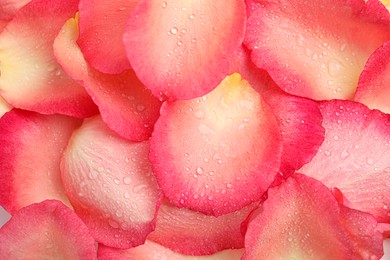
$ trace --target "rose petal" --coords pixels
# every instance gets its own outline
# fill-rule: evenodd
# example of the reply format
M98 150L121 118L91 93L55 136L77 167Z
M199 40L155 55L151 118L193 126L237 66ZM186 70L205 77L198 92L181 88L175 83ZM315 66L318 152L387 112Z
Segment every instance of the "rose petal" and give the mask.
M0 230L0 258L5 259L96 259L96 249L95 242L84 223L67 207L60 202L55 200L46 200L46 201L23 208L14 215Z
M213 90L227 74L229 69L227 58L242 42L245 30L245 21L246 15L244 1L238 0L214 1L210 0L202 1L170 1L142 1L131 15L127 24L124 37L125 48L130 62L140 80L151 90L153 94L165 99L189 99L201 96Z
M308 99L290 95L282 91L271 81L268 85L268 89L263 95L265 100L272 108L279 125L282 135L282 160L280 168L280 172L287 176L307 163L314 157L318 150L324 139L324 134L325 130L322 126L322 115L316 102Z
M366 105L372 109L379 109L384 112L390 113L390 102L389 98L390 94L390 41L387 41L384 45L377 49L370 57L359 79L359 82L355 97L355 100L360 102Z
M82 82L87 91L92 97L99 108L103 119L109 127L124 138L134 141L140 141L147 140L151 135L154 125L158 118L161 102L155 97L144 86L136 77L133 71L129 70L117 75L110 75L99 72L90 67L85 60L76 42L78 35L78 28L76 19L71 19L66 22L62 29L62 33L59 34L54 43L54 52L58 61L63 67L66 72L74 79Z
M89 96L83 88L66 75L56 61L52 51L52 45L55 37L66 20L74 15L77 10L77 0L64 1L60 0L33 0L19 11L0 36L0 50L1 69L0 86L1 94L8 103L15 107L35 111L46 114L59 113L79 117L87 117L96 113L97 109Z
M98 255L99 260L117 260L140 259L155 259L184 260L239 260L241 255L243 254L243 250L225 250L214 254L209 256L188 256L177 253L170 250L156 243L150 241L146 241L143 245L133 248L126 250L120 250L107 247L103 246L99 246Z
M372 215L347 208L339 204L332 194L330 190L317 180L296 173L280 185L268 190L268 198L263 204L260 210L254 215L249 223L245 239L245 253L242 259L379 259L383 254L382 234L376 230L377 223Z
M15 15L19 9L20 9L28 3L32 1L30 0L3 0L1 1L0 2L0 19L3 20L11 20Z
M330 188L338 188L349 201L348 206L363 211L371 213L381 222L390 222L390 188L388 181L390 169L389 149L390 139L390 116L376 110L372 111L362 104L348 101L336 101L321 102L320 107L323 117L323 125L325 129L325 139L318 152L311 162L303 166L299 171L320 181Z
M5 114L0 120L0 195L0 204L8 211L13 214L22 207L48 199L56 199L61 201L70 206L70 204L64 192L59 165L63 153L74 129L81 124L80 120L60 115L42 115L34 112L30 112L15 109Z
M185 207L208 214L217 216L235 211L259 199L272 182L280 165L281 142L277 123L269 107L262 99L239 74L234 74L225 78L216 89L204 97L185 101L176 101L164 103L161 110L161 115L156 124L151 141L151 159L154 171L160 186L170 202L179 207Z
M107 128L98 116L85 121L81 128L74 132L61 164L62 174L65 190L76 212L89 228L97 241L109 246L121 248L127 248L144 243L147 235L154 229L157 210L161 199L161 194L159 190L148 159L149 143L145 142L133 143L121 138Z
M258 203L254 203L235 212L218 217L210 216L184 208L178 208L174 206L166 200L161 206L158 213L156 228L148 237L148 239L158 243L174 251L188 255L209 255L225 249L244 248L244 237L240 229L241 224L247 217L252 210L256 208Z
M311 1L265 1L247 0L249 17L245 44L252 52L252 59L257 66L267 70L278 85L284 90L290 93L315 99L352 99L356 89L359 76L370 54L387 40L390 36L390 15L382 5L365 3L357 0Z
M131 68L127 58L123 42L123 35L129 15L140 0L117 0L114 2L110 0L80 0L79 9L80 37L77 41L87 61L95 68L106 73L120 73Z

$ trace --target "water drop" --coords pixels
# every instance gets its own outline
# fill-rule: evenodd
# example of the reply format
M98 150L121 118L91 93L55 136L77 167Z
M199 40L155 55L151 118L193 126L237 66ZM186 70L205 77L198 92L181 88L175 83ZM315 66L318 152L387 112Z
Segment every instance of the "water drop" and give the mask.
M182 41L178 41L177 44L178 46L182 46L183 44L183 42Z
M341 160L342 159L346 159L349 155L349 152L347 150L343 150L341 154L340 155Z
M329 151L324 151L324 153L325 155L330 156L331 154L331 152Z
M130 197L130 194L126 191L124 194L124 198L127 199L131 198Z
M331 59L328 63L328 71L331 76L335 77L341 75L343 71L344 66L339 61L335 59Z
M145 106L141 104L138 104L136 107L137 111L141 112L145 110Z
M195 14L190 14L189 17L190 19L194 19L195 18Z
M199 175L203 174L203 168L199 167L196 169L196 171Z
M199 119L203 119L205 116L205 115L204 111L200 110L196 110L195 112L194 110L194 116Z
M175 35L179 32L178 31L177 27L172 27L170 31L171 34Z
M132 181L130 177L125 177L123 180L124 184L128 185L131 184Z
M109 222L108 220L110 226L114 228L119 228L119 224L115 221L111 219L109 219Z
M165 1L162 2L162 7L165 8L167 7L168 3Z
M366 163L369 165L373 165L374 164L374 160L373 159L368 157L366 160Z

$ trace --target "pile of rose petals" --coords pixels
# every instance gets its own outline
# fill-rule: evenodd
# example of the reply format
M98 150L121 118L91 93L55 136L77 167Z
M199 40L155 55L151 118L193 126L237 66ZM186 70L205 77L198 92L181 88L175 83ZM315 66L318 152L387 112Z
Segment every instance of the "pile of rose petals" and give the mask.
M0 228L0 259L349 259L382 259L384 239L390 237L390 81L390 2L382 0L279 0L189 0L116 0L0 0L0 203L13 217Z

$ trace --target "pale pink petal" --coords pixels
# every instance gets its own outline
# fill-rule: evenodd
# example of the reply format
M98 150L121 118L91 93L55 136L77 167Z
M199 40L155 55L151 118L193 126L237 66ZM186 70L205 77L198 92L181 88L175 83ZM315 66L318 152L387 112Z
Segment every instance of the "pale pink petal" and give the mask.
M348 101L335 101L321 102L320 107L323 117L323 125L325 129L325 139L318 152L312 161L302 167L299 171L320 181L330 188L338 188L348 201L348 206L353 208L371 213L381 222L390 223L390 187L389 183L390 171L390 116L375 110L370 110L365 106L359 103Z
M139 245L145 242L146 236L155 228L156 215L161 199L161 194L154 176L148 159L149 145L148 141L136 143L130 142L120 137L106 127L100 117L94 117L85 121L79 130L74 132L61 163L62 177L66 193L76 212L89 228L97 241L106 245L119 248L127 248Z

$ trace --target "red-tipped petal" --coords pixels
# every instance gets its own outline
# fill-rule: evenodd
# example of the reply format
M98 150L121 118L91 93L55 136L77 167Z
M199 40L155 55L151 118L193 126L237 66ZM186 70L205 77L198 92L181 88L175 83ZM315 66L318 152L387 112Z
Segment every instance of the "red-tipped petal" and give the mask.
M87 61L95 68L106 73L119 73L131 68L127 58L123 42L123 35L129 15L140 0L118 0L114 1L108 0L80 0L79 9L80 37L77 41Z
M281 130L283 147L282 152L282 160L280 168L280 172L285 175L289 175L310 161L317 152L324 139L324 129L322 126L322 116L317 103L311 100L291 95L281 91L272 83L268 83L269 90L263 94L265 100L271 107L278 121Z
M256 208L258 203L254 203L235 212L218 217L210 216L184 208L177 208L166 201L161 206L158 213L156 228L148 237L148 239L158 243L174 251L188 255L209 255L225 249L244 248L244 237L240 229L240 225L248 216L251 211Z
M124 138L134 141L138 141L147 140L151 135L154 125L158 118L161 102L155 97L151 93L137 78L133 71L129 70L117 75L112 75L104 74L90 67L85 60L76 42L78 35L78 28L76 19L70 19L66 23L54 43L54 51L57 59L67 73L74 79L82 82L87 91L92 97L99 108L102 118L109 127Z
M96 249L95 242L84 223L77 217L77 215L59 201L51 200L47 200L38 204L33 204L18 211L0 230L0 259L88 259L92 260L96 259Z
M207 95L200 98L184 101L176 101L164 103L161 110L161 115L155 126L151 141L151 151L150 156L156 176L160 186L170 202L179 207L185 207L208 214L212 214L216 216L232 212L258 200L272 182L280 166L281 143L278 125L275 118L268 105L264 102L259 94L238 74L234 74L225 78L216 89Z
M124 37L125 48L130 62L140 80L158 97L170 99L189 99L202 96L214 89L227 74L229 69L227 57L239 47L244 37L246 17L244 1L238 0L215 1L211 0L199 1L200 0L182 1L170 0L166 1L142 1L131 15L127 24Z
M323 115L323 125L325 129L325 139L318 152L311 162L303 166L299 171L320 181L330 188L338 188L348 200L348 206L353 208L371 213L381 222L390 222L390 187L388 183L390 168L390 161L389 157L390 151L390 116L376 110L372 111L362 104L349 101L329 101L320 103L320 108Z
M147 235L154 229L157 209L161 200L161 194L159 190L148 159L149 143L145 142L133 143L121 138L107 128L98 116L85 121L81 128L74 132L61 164L62 174L65 190L76 212L89 228L97 241L109 246L121 248L127 248L144 243Z
M252 52L252 59L257 66L267 70L275 81L281 88L290 93L319 100L326 99L352 99L356 89L359 76L370 54L390 38L390 15L382 5L365 3L359 0L309 1L294 0L270 1L264 1L248 0L248 23L245 44Z
M42 115L34 112L30 112L14 109L3 116L0 121L0 204L12 214L21 208L36 202L40 202L47 199L55 199L60 200L66 204L70 205L64 191L61 179L60 164L62 154L65 149L74 129L81 124L80 120L60 115Z
M367 63L360 77L358 86L355 97L355 100L360 102L366 105L372 109L378 109L386 113L390 113L390 52L390 41L387 41L384 45L379 48L372 54Z
M0 19L3 20L10 20L14 17L18 10L24 6L28 3L32 1L30 0L1 0L0 3Z
M46 114L59 113L79 117L86 117L97 113L97 108L83 87L76 83L63 71L53 55L52 46L56 36L67 19L74 16L77 10L77 0L34 0L21 9L0 35L0 49L1 69L0 86L1 94L6 101L15 107L35 111Z
M296 173L280 185L270 189L268 193L268 198L263 204L260 210L253 216L249 223L245 239L245 253L242 259L347 259L379 259L383 254L382 234L376 230L377 223L374 217L366 213L350 209L338 204L331 191L320 182L300 174Z
M226 250L207 256L193 256L183 255L170 250L156 243L150 241L146 241L143 245L133 248L126 250L120 250L107 247L103 246L99 246L98 255L99 260L124 260L153 259L186 260L239 260L242 254L243 254L243 250Z

